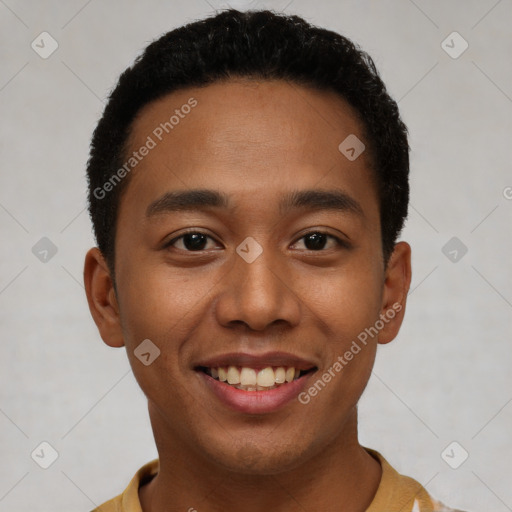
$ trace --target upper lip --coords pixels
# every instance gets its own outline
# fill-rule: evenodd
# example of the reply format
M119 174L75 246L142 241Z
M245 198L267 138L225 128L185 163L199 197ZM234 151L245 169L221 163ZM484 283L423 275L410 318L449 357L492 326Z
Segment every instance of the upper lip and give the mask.
M290 353L273 351L259 354L252 354L245 352L228 353L215 356L202 360L193 366L197 369L201 367L212 368L230 366L255 368L274 367L293 367L300 370L309 370L317 367L315 363Z

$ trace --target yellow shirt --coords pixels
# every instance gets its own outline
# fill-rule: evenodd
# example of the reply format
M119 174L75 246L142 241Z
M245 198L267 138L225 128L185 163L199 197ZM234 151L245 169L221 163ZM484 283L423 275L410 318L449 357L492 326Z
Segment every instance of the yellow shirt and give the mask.
M375 496L366 512L464 512L449 508L432 498L418 481L400 474L375 450L367 449L369 453L379 460L382 468L382 477ZM139 469L123 493L97 508L93 512L142 512L138 491L139 487L153 478L158 472L159 462L157 458Z

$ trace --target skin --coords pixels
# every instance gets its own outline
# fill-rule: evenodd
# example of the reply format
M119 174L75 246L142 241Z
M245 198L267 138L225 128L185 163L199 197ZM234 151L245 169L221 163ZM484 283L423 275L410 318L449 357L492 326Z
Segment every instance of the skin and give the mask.
M196 510L202 512L321 510L366 511L381 481L381 465L359 445L357 437L357 403L371 374L377 345L391 342L400 329L411 277L410 246L399 241L386 267L383 262L378 202L368 150L351 163L337 148L350 133L364 141L362 126L351 107L334 93L318 91L280 81L255 81L240 79L174 92L146 106L134 122L129 147L137 150L156 127L193 96L199 103L136 167L122 197L116 226L115 290L106 262L96 247L87 252L84 275L89 307L104 342L113 347L125 346L135 376L148 400L148 408L160 460L159 475L138 490L144 512ZM295 399L274 413L251 415L231 411L210 393L193 367L200 360L230 352L287 351L314 363L318 369L312 384L349 348L357 336L397 303L403 308L306 406ZM231 207L167 212L148 217L145 209L165 192L200 188L217 190L229 195ZM340 190L359 203L362 213L305 208L279 212L278 203L286 193L308 189ZM236 247L249 235L262 246L263 253L250 265L236 253ZM183 237L167 248L164 244L180 236L188 228L208 234L203 251L192 251ZM135 348L148 338L162 351L152 364L145 367L134 355ZM304 235L321 231L349 243L348 249L327 236L325 247L313 251Z

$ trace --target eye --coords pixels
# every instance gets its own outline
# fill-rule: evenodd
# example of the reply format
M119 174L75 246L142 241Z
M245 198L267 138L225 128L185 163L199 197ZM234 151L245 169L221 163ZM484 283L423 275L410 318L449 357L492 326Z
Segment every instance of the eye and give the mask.
M214 239L205 233L197 231L190 231L179 236L173 239L165 244L165 248L173 247L180 250L184 250L190 252L198 251L202 251L208 249L208 239L212 240Z
M207 234L199 231L191 231L174 238L165 244L165 248L171 247L188 252L197 252L207 250L215 247L215 240ZM320 252L324 250L332 249L338 247L342 247L349 248L349 243L335 236L325 232L319 231L313 231L301 237L294 245L303 241L305 250ZM208 247L208 241L213 241L213 247Z
M296 244L300 241L304 241L304 245L306 250L317 251L321 251L325 249L329 249L337 247L348 247L348 243L334 236L324 232L319 231L315 231L307 234L300 238L296 243Z

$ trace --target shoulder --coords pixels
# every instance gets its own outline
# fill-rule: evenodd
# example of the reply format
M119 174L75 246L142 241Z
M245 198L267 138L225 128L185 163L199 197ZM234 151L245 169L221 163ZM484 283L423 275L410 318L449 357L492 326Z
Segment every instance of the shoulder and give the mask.
M123 493L102 504L91 512L142 512L139 497L139 487L149 481L158 473L159 467L159 459L154 459L141 467L133 477Z
M367 512L379 512L382 510L399 510L405 512L465 512L456 509L450 508L433 498L419 482L412 478L398 473L386 460L379 452L366 448L369 453L378 460L382 468L382 474L381 481L376 494Z
M104 503L90 512L120 512L124 509L121 508L122 500L122 494Z

